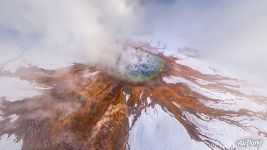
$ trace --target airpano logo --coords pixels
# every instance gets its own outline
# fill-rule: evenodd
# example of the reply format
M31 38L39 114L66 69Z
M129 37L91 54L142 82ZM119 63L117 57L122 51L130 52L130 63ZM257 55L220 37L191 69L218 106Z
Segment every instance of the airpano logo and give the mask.
M236 142L236 145L239 147L259 147L263 145L263 140L259 139L250 139L246 138L248 139L241 139Z

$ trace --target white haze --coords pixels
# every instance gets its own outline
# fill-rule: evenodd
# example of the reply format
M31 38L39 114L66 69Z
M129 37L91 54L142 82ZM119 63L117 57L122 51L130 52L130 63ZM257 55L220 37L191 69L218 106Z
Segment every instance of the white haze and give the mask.
M87 62L105 65L110 65L114 63L114 59L122 50L121 43L124 39L137 30L137 18L135 18L132 8L125 1L121 0L112 1L108 0L104 0L100 2L91 0L47 0L43 1L29 0L24 0L20 1L14 0L0 1L0 31L3 36L0 36L1 48L1 53L5 48L5 52L23 48L37 52L48 51L67 51L87 56ZM51 56L55 54L50 53Z
M161 41L167 44L172 51L181 47L191 47L199 50L202 58L219 65L242 76L256 80L260 83L267 86L267 82L263 81L267 74L267 1L263 0L205 0L201 1L197 0L139 0L135 1L125 0L47 0L43 1L31 0L2 0L0 3L0 53L12 53L15 51L19 51L24 48L38 53L49 52L48 56L57 55L57 51L69 52L74 55L78 54L85 57L87 62L108 65L113 65L116 58L122 51L121 44L126 38L143 37L148 34L151 39Z
M152 16L151 26L153 27L153 38L165 42L172 49L183 47L191 47L199 50L202 58L206 60L232 72L238 76L252 80L267 87L267 83L265 79L267 75L267 7L267 1L263 0L258 0L254 1L248 0L227 0L223 1L217 0L206 0L202 1L192 0L186 1L174 1L170 4L162 4L160 5L150 4L148 13Z

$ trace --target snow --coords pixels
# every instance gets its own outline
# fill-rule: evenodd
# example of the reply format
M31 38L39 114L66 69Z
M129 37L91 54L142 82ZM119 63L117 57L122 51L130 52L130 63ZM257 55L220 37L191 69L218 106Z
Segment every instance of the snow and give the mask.
M203 88L196 84L190 81L180 77L170 76L165 76L167 77L163 77L163 80L167 83L175 84L178 83L183 83L190 87L193 91L197 92L205 96L215 99L220 99L224 100L229 99L234 99L238 98L238 97L230 93L222 93L215 91L210 90L205 88Z
M40 93L30 82L22 80L16 77L0 77L0 96L2 97L6 97L6 100L13 101L21 100L24 98L28 97L32 97L40 94Z
M147 104L150 104L152 102L150 97L147 97Z
M222 121L215 119L212 120L207 122L199 119L195 116L187 112L183 112L187 119L188 119L193 123L199 127L201 133L207 136L215 141L221 141L219 142L228 149L235 147L236 149L236 141L240 140L241 139L247 139L245 138L252 139L259 139L259 138L264 141L265 145L263 146L266 146L267 138L263 136L259 136L256 131L250 130L245 130L234 125L229 124L223 121ZM262 124L261 128L260 125L259 128L265 130L262 128L266 122L267 121L261 121L257 119L256 123L259 125ZM230 119L239 120L243 120L244 118L245 117L241 117L239 118L232 118ZM255 121L250 120L250 122L254 122ZM249 123L249 126L253 124Z
M99 72L100 71L96 71L94 72L88 72L83 74L83 77L86 78L94 76L98 74Z
M213 68L209 66L204 62L198 59L192 58L188 58L184 59L175 61L179 64L182 64L197 70L205 74L217 74L219 73L215 71L212 69Z
M17 142L16 143L16 139L17 137L13 134L9 136L6 134L5 134L1 136L0 139L0 150L20 150L22 147L23 141L22 139Z
M141 115L135 123L132 129L131 129L128 142L131 150L151 149L156 150L165 150L163 149L174 150L180 149L193 150L197 149L200 150L206 150L210 149L203 143L192 140L185 129L175 118L171 117L168 113L163 111L159 105L156 105L154 108L150 107L142 111Z
M18 118L19 116L17 114L13 114L9 116L10 120L10 124L11 123L15 122Z
M123 92L125 99L126 104L127 103L130 97L130 94L125 92L124 90Z
M213 102L205 103L205 100L203 100L204 104L210 107L219 109L230 110L234 110L236 111L243 108L253 111L265 111L267 106L266 104L260 104L253 102L253 100L247 98L234 95L228 92L221 92L205 88L203 88L196 84L190 81L180 77L170 76L163 77L163 79L166 83L172 84L181 83L182 83L189 87L192 90L205 96L210 98L215 99L221 100L221 102L217 104L218 103L211 103Z

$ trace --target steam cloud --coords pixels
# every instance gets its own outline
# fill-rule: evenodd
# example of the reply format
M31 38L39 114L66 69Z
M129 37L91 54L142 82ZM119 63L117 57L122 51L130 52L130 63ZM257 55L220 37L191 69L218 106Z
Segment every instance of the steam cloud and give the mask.
M23 48L38 52L55 50L55 53L50 53L46 56L57 55L56 51L66 51L85 56L87 62L95 64L113 65L116 58L122 52L121 43L127 38L131 38L137 36L150 35L155 42L162 41L168 45L167 50L183 47L191 47L200 50L204 57L222 65L232 67L234 71L240 70L239 74L243 75L247 75L251 74L261 81L266 78L267 42L267 2L264 0L255 1L247 0L225 1L215 0L206 0L202 1L192 0L137 0L135 1L125 0L48 0L44 1L28 0L8 0L0 2L0 51L2 56Z
M133 5L123 0L110 1L110 0L97 1L91 0L48 0L44 1L26 0L20 1L13 0L9 1L2 1L0 7L0 33L1 31L6 35L0 36L1 46L9 44L12 45L19 45L28 49L33 49L36 51L46 51L47 49L64 50L74 52L88 56L87 62L95 64L109 65L114 64L114 60L122 50L122 43L130 34L134 34L137 30L137 14L134 10Z

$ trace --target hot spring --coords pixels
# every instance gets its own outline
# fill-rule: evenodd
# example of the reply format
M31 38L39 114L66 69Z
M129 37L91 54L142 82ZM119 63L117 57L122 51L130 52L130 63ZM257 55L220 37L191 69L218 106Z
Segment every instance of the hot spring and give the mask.
M123 53L118 59L115 67L112 71L112 75L122 80L127 82L138 83L150 80L156 77L161 72L164 65L164 61L158 56L151 53L145 51L135 50L128 50Z

